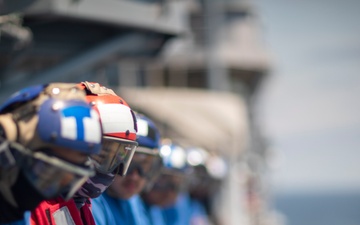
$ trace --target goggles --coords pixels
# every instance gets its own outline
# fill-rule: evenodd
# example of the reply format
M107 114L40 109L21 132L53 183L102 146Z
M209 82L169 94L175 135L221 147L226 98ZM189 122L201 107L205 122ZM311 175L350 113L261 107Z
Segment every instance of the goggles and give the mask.
M157 155L149 155L141 153L135 153L135 154L131 163L128 169L128 174L132 173L133 171L137 171L139 175L140 176L147 179L148 181L152 181L153 180L160 174L160 170L162 166L162 159Z
M107 137L103 137L102 149L99 155L92 155L91 157L95 163L95 166L98 171L105 174L113 172L117 167L118 169L117 173L121 175L125 175L128 169L130 163L132 159L138 143L134 141L123 140L119 140L118 138Z
M85 182L88 178L95 175L94 167L90 160L84 165L78 165L67 162L55 157L49 156L43 153L39 152L35 152L32 157L26 158L23 167L25 175L28 179L33 185L44 197L49 198L54 197L62 193L67 193L65 197L66 200L70 199L73 195Z
M48 155L42 152L33 152L21 146L16 145L17 154L21 155L21 164L20 164L25 176L28 180L35 188L40 193L47 199L54 197L60 194L66 193L65 200L70 199L73 195L85 182L90 177L95 176L95 170L91 160L89 160L85 163L81 165L68 162L56 157Z

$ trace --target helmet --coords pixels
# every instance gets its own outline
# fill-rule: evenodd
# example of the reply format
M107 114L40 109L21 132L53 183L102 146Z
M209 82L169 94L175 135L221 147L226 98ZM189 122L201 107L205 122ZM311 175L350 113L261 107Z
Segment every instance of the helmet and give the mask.
M137 123L138 128L137 137L138 146L136 150L134 159L130 165L128 173L130 173L136 169L141 177L142 176L148 179L147 189L152 183L159 173L162 166L162 162L159 154L160 140L160 133L152 120L146 116L140 113L136 113Z
M160 133L159 131L152 120L146 116L142 114L138 113L136 113L137 123L138 128L137 137L138 147L136 151L137 152L156 155L159 155L159 151L161 139L160 138Z
M96 169L105 174L113 171L117 168L119 169L118 174L125 175L137 146L136 138L137 126L136 119L134 113L126 102L122 98L118 96L111 90L97 83L83 82L77 85L86 91L86 99L99 114L103 130L103 148L99 155L92 155L92 157L95 161Z
M183 175L188 174L191 170L191 169L187 161L187 152L182 147L178 145L173 143L172 141L168 139L164 139L163 141L162 139L162 144L160 150L160 154L162 158L164 168L163 172L178 175Z
M223 180L227 174L228 167L224 159L220 156L213 153L208 152L201 148L197 147L192 147L187 149L188 155L187 159L192 168L193 172L191 176L188 180L189 184L188 186L188 190L192 197L200 199L210 196L218 190Z
M86 155L99 153L101 148L101 127L98 113L89 106L85 100L85 93L75 86L77 84L55 83L50 84L34 86L23 89L10 97L0 108L0 125L3 129L6 142L7 153L13 155L16 162L16 166L22 170L25 176L40 193L47 198L53 197L66 190L70 195L84 183L87 178L94 175L94 168L90 161L75 163L76 160L65 160L56 154L68 152L82 154L82 158L86 160Z
M160 155L162 159L163 165L160 175L154 183L153 187L149 190L149 193L144 192L143 196L146 202L150 202L161 205L163 207L173 204L175 200L177 195L174 195L174 193L179 193L187 188L187 176L191 171L191 169L187 162L187 155L186 151L182 147L178 145L173 143L170 139L164 139L161 144Z
M0 114L10 114L18 129L11 132L6 129L10 126L6 122L5 131L6 138L17 136L13 140L22 144L32 149L36 149L46 145L54 145L68 148L88 154L99 153L101 148L101 128L98 113L90 108L86 103L84 93L73 84L57 83L50 83L52 84L34 86L23 89L11 96L0 108ZM87 131L91 128L91 132Z
M198 147L192 147L187 149L187 160L189 164L193 167L204 167L206 171L205 171L211 178L220 180L222 179L227 175L228 169L227 163L225 161L222 157L213 153L210 153L203 149Z

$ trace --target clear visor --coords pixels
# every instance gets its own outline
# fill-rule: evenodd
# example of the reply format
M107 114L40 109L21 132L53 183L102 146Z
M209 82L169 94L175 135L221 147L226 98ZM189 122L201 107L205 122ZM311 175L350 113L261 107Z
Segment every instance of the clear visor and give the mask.
M132 161L128 169L128 170L127 174L131 174L132 172L137 171L139 175L147 180L146 186L145 186L144 190L149 190L153 185L155 181L160 174L162 166L163 166L161 157L158 155L151 155L140 153L137 151L134 156Z
M122 140L115 138L107 137L103 137L102 149L99 155L93 155L90 157L94 160L96 169L100 172L106 174L114 171L117 167L119 171L115 171L121 175L125 175L133 156L136 149L138 143L134 141Z
M40 152L34 152L31 157L27 157L23 165L24 173L27 178L38 191L46 198L51 198L56 196L60 194L67 193L66 200L70 199L73 195L84 183L89 177L94 176L95 172L93 164L90 160L84 165L78 165L67 162L62 160L58 158L53 157Z

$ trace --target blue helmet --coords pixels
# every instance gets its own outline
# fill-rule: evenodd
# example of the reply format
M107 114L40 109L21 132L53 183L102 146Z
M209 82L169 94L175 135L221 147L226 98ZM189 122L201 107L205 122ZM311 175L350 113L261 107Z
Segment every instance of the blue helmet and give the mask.
M160 133L154 122L149 118L142 114L137 113L136 116L138 129L137 136L138 147L136 151L137 152L139 152L149 154L157 155L159 154L160 142L161 141L160 137Z
M187 160L187 153L185 149L178 145L173 143L168 139L164 139L161 146L160 151L160 155L161 155L164 167L164 171L167 172L181 174L188 174L191 170L191 168Z
M38 85L34 86L31 86L23 89L17 92L10 96L10 98L5 101L0 107L0 113L6 113L10 111L15 107L17 107L22 104L32 100L39 96L42 91L44 90L45 86L46 85Z
M162 166L162 162L159 154L160 140L160 133L155 124L151 119L142 114L136 113L136 117L137 125L138 130L136 135L137 137L138 146L128 170L128 175L136 170L140 176L144 177L148 180L146 190L152 186L153 182L159 174L160 170ZM146 160L151 160L151 168L144 168L144 165L146 165L150 162Z
M57 83L33 86L22 89L14 94L0 106L0 114L11 114L18 129L17 131L18 141L26 146L30 138L38 135L40 139L39 145L50 144L67 148L82 152L88 154L96 154L100 152L101 148L101 143L102 131L98 113L86 102L84 93L73 84ZM29 119L37 118L37 124L27 122ZM35 135L28 135L27 132L33 132Z
M60 153L61 149L84 153L81 159L87 159L86 155L97 154L101 151L102 130L99 115L87 102L85 96L85 92L76 87L76 84L62 83L51 83L47 84L29 87L21 90L10 97L5 103L0 106L0 124L5 133L5 137L10 144L11 142L11 148L9 153L13 155L18 167L27 179L38 192L45 198L51 198L57 196L61 193L67 192L66 198L70 198L75 191L91 176L95 173L94 167L91 161L81 162L73 161L68 157L57 156L56 152ZM9 172L10 175L16 176L19 170L13 172L5 168L5 172ZM2 165L0 165L0 173L2 169Z

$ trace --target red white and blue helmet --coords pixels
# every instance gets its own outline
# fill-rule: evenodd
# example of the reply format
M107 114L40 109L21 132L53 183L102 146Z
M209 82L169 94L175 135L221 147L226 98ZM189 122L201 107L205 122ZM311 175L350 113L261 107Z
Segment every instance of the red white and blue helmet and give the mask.
M137 127L136 119L134 113L125 100L117 95L110 89L97 83L83 82L78 85L87 92L86 99L96 111L98 111L103 129L103 135L107 137L111 137L115 138L128 140L132 141L136 141L136 137Z
M125 175L137 146L136 138L137 126L136 118L134 113L125 100L115 94L112 90L97 83L87 82L81 82L78 86L86 91L86 99L95 110L99 113L103 131L103 147L101 153L97 156L95 155L91 157L97 162L96 167L99 172L106 173L112 172L116 169L118 169L118 174Z

